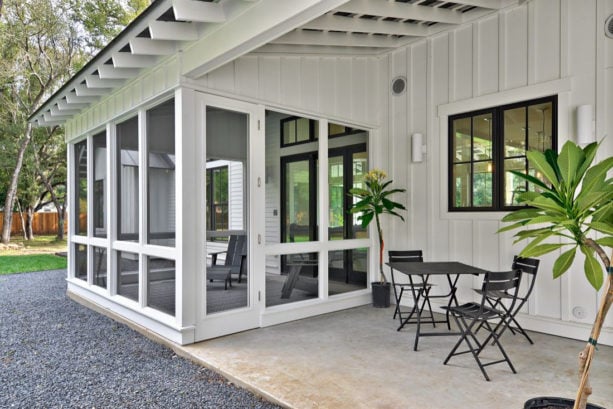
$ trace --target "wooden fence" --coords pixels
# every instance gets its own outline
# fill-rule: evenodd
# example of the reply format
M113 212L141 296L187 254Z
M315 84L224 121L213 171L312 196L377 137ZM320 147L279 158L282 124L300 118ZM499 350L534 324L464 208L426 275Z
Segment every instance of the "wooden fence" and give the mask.
M57 213L53 212L51 213L35 213L32 224L34 235L57 235L58 223ZM13 235L23 235L20 213L14 211L12 220L11 233ZM68 230L68 221L66 218L64 228L66 234ZM0 225L2 225L3 216L4 216L3 212L0 212Z

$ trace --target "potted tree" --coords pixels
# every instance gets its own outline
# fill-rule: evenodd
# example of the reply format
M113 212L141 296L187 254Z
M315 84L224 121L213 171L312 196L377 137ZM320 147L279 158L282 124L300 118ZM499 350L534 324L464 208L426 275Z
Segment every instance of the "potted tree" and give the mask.
M397 209L405 210L404 205L390 200L389 196L395 193L405 192L405 189L391 189L392 180L385 181L388 175L384 171L377 169L373 169L364 176L364 182L367 188L356 188L350 189L350 195L358 199L353 205L349 212L353 214L359 213L358 220L360 221L362 228L366 228L374 218L376 224L379 246L379 272L380 278L378 282L371 283L373 299L373 306L385 308L389 307L390 303L390 285L383 272L383 260L384 244L383 233L380 222L380 215L385 214L389 214L398 217L404 222L404 217L395 211Z
M613 248L613 179L606 174L613 168L613 156L592 165L598 148L597 142L582 148L570 141L565 143L559 154L552 150L542 152L532 151L527 153L528 160L542 178L511 170L514 175L527 181L535 189L520 194L520 201L528 207L507 214L501 221L513 223L502 228L498 232L520 229L515 235L516 242L526 239L528 243L519 254L525 257L537 257L554 251L563 250L553 264L553 278L559 277L571 267L578 251L584 254L584 273L589 283L598 291L602 286L606 274L606 283L588 342L579 355L579 386L575 399L549 399L550 406L543 406L543 399L538 399L526 403L526 408L567 408L581 409L598 406L586 404L591 391L588 375L596 344L606 315L613 302L613 271L610 259L603 248ZM547 239L558 238L555 242ZM601 261L605 274L597 258Z

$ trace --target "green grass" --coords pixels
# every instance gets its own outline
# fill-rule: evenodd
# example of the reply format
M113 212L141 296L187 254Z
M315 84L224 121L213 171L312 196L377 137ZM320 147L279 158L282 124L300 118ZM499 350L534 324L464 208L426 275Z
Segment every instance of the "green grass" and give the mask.
M50 254L30 254L26 255L14 255L0 256L0 275L10 274L24 272L29 272L59 269L65 269L67 266L67 260L65 257L61 257Z

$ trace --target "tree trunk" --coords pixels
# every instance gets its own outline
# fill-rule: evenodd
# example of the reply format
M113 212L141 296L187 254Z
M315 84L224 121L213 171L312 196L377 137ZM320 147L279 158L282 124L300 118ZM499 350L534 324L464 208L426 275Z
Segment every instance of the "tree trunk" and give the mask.
M26 229L26 225L23 213L23 211L19 202L18 200L17 202L17 206L20 218L22 230L23 237L24 241L27 240Z
M1 241L4 245L10 243L10 238L12 219L12 212L15 201L19 177L23 163L24 154L31 140L32 128L32 124L28 122L24 136L20 144L18 152L16 164L6 193L6 198L4 208L3 224Z
M613 259L613 252L610 260L603 249L591 239L587 239L586 244L595 249L603 262L607 276L599 307L596 318L593 325L589 340L585 347L579 354L579 377L580 381L575 400L574 409L585 409L588 401L589 396L593 392L589 380L589 373L596 345L606 316L613 302L613 271L611 271L611 259Z
M26 240L33 240L34 238L33 228L34 210L32 206L28 206L26 209Z
M58 219L58 227L56 239L59 240L63 240L64 238L65 217L66 211L64 206L59 206L56 204L57 213Z

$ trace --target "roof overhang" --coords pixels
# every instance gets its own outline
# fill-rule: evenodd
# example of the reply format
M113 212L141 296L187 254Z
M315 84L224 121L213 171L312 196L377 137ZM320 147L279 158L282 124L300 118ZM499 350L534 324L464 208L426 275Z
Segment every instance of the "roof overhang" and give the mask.
M147 69L160 63L163 59L181 52L181 75L190 78L197 78L247 53L255 51L263 53L381 54L491 13L518 2L514 0L288 0L154 0L150 6L30 116L29 120L40 126L63 124Z

